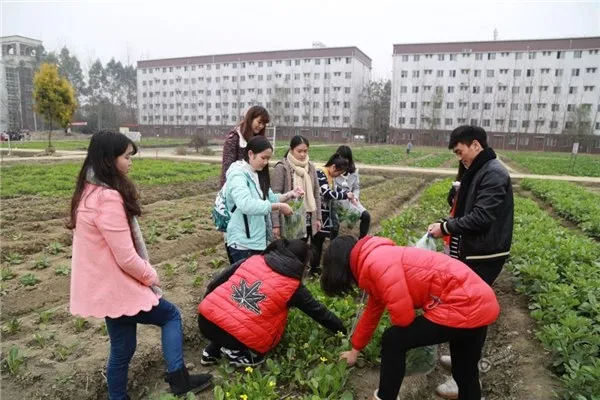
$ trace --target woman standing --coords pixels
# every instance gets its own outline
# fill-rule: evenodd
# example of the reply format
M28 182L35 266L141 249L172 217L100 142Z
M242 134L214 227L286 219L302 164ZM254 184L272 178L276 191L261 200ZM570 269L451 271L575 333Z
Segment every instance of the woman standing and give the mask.
M312 237L313 254L310 273L315 275L320 273L320 264L323 244L326 238L331 238L334 231L336 217L334 205L335 200L347 200L354 202L354 196L352 192L334 187L334 179L344 173L348 167L348 160L335 153L330 158L326 164L322 167L317 168L317 177L320 191L321 203L321 213L323 222L320 230Z
M263 136L259 135L251 139L246 146L246 154L243 160L234 162L229 169L226 176L227 182L225 193L226 204L231 216L226 232L228 252L231 256L233 263L264 251L271 239L271 211L278 211L285 215L292 215L292 208L284 202L303 195L303 191L297 188L284 194L275 195L270 187L268 164L273 153L272 144Z
M310 239L314 233L318 232L321 228L321 199L316 171L313 163L309 161L309 140L302 136L296 135L291 139L289 148L281 161L276 164L273 177L272 188L275 192L284 193L296 188L302 189L304 193L304 205L306 213L306 223L307 233L306 240ZM284 230L284 217L277 211L273 211L272 215L273 231L275 238L279 238Z
M352 150L347 145L341 145L336 151L339 155L347 159L349 164L345 173L335 178L335 185L344 190L352 192L356 201L356 204L351 204L350 201L340 201L340 206L349 211L360 214L359 239L367 235L370 227L371 216L359 200L360 190L360 180L358 170L355 165L353 159ZM338 232L336 231L333 236L336 237Z
M211 374L189 375L183 360L183 337L180 311L161 296L157 272L148 261L147 250L137 220L141 212L137 189L127 175L132 163L131 158L137 151L135 144L123 134L103 131L92 136L86 158L80 171L72 200L69 228L73 229L73 245L70 296L70 312L75 316L104 318L110 340L110 353L107 365L106 376L110 400L127 400L128 367L136 348L136 334L137 324L146 324L160 326L162 335L162 349L167 369L167 379L172 393L177 395L201 391L209 386L212 378Z

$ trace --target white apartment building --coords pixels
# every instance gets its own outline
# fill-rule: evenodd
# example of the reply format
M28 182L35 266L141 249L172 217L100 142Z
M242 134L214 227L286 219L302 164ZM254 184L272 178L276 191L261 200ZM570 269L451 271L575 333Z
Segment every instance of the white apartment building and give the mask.
M459 125L467 124L478 125L491 132L545 134L565 132L572 128L576 110L583 110L588 119L586 133L600 134L600 37L533 40L446 43L396 44L393 49L393 71L390 127L400 130L450 130Z
M163 127L230 127L240 121L248 108L253 105L262 105L270 112L272 124L283 127L304 128L366 128L360 110L363 89L371 79L371 59L357 47L341 47L215 55L138 61L137 70L138 104L140 130L146 131L150 128L157 132Z

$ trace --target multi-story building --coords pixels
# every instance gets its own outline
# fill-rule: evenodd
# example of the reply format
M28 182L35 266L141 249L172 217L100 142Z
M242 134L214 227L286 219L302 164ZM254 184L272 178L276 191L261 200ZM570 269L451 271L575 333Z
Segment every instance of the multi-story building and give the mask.
M507 134L553 134L558 133L587 134L600 134L600 37L579 38L474 42L408 44L395 44L393 50L393 72L390 126L397 132L446 131L463 124L479 125L488 131ZM556 143L556 139L548 139L548 143Z
M297 133L316 138L346 137L357 129L365 128L366 118L361 117L361 94L371 77L371 59L357 47L338 47L216 55L138 61L137 74L139 125L143 134L164 133L168 135L177 135L205 132L212 136L238 123L251 105L265 106L271 115L271 124L277 126L277 132L286 136Z
M37 129L36 116L33 109L33 80L36 64L36 52L41 51L42 47L42 41L16 35L0 37L0 42L2 50L2 56L0 60L0 130L6 130L17 131L21 129Z

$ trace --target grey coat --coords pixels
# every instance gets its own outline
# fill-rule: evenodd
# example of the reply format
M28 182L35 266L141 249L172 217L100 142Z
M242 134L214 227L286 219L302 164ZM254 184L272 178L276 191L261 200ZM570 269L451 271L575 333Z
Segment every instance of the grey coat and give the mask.
M275 165L273 176L271 182L271 189L277 193L286 193L293 189L293 170L286 159L284 158ZM316 211L310 213L311 217L311 226L313 235L317 232L316 227L317 221L321 221L321 199L316 170L313 163L309 162L309 172L311 175L313 186L313 192L315 197ZM273 228L280 228L283 232L284 216L277 211L272 211L271 215L272 219Z

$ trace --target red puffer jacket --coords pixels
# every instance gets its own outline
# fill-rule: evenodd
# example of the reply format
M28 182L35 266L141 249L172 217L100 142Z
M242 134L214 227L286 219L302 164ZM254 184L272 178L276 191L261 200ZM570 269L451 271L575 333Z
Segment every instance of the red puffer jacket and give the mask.
M493 290L479 276L463 263L443 254L417 248L396 246L390 239L366 236L355 245L351 253L350 266L360 288L368 294L368 303L352 338L353 347L361 351L368 343L385 309L389 312L393 325L406 326L412 323L415 317L415 309L424 309L424 318L441 325L458 328L474 328L489 325L497 319L500 309Z
M265 353L277 345L283 335L287 322L288 308L287 304L294 293L300 285L300 280L277 273L265 263L265 256L252 256L245 261L228 280L205 297L198 307L198 312L250 348L261 353Z

